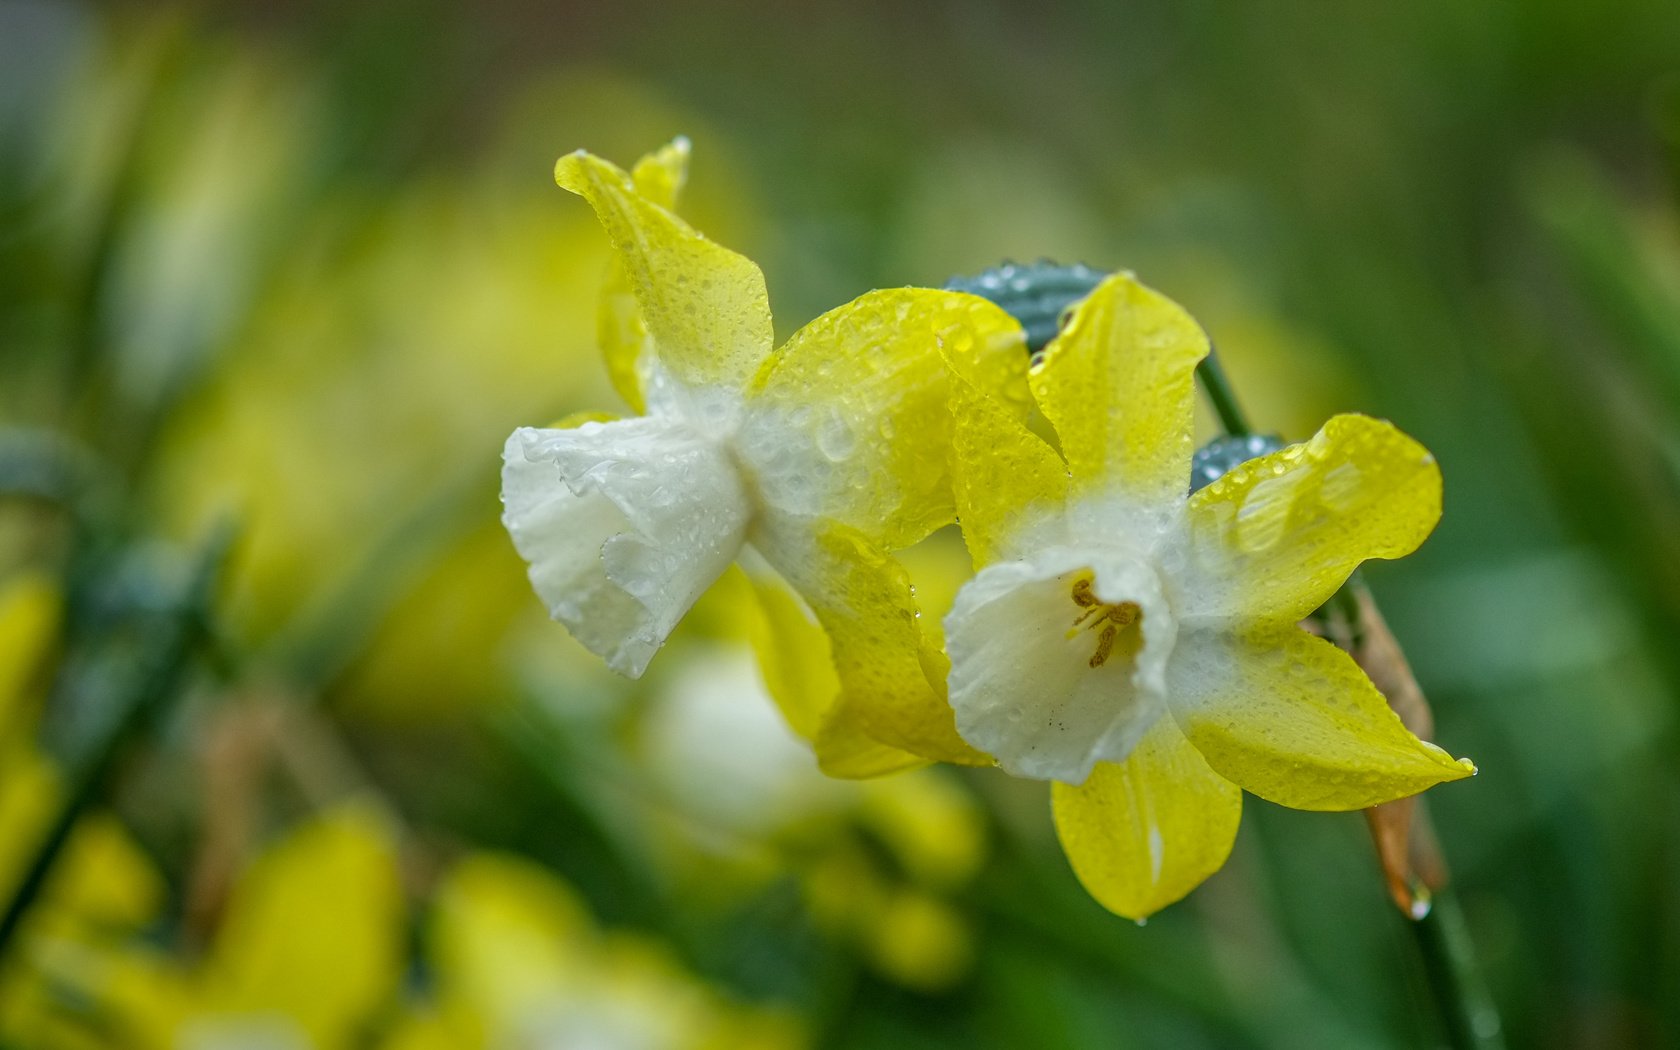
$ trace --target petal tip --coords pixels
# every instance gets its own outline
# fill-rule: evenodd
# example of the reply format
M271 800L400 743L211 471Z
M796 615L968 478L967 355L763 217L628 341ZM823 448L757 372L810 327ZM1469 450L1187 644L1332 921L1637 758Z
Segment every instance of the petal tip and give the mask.
M1444 775L1438 783L1451 782L1476 776L1480 770L1470 758L1454 758L1449 752L1429 741L1419 740Z
M562 188L582 196L590 197L592 183L599 185L603 180L610 183L615 180L627 189L628 177L613 164L581 148L562 156L556 162L554 170L555 181Z
M580 148L558 158L554 167L554 177L557 184L562 188L575 192L579 192L575 184L577 180L578 169L588 155L587 151Z

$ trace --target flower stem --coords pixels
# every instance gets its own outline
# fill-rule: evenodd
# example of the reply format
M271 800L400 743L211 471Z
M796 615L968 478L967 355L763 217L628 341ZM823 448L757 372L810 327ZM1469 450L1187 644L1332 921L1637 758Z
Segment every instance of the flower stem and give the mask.
M1450 888L1442 888L1428 898L1428 906L1417 918L1408 920L1422 959L1428 984L1436 1003L1448 1045L1455 1050L1504 1050L1505 1045L1499 1016L1481 976L1463 915Z
M1241 437L1252 433L1252 429L1238 402L1234 391L1219 362L1216 351L1211 350L1197 367L1197 373L1206 394L1220 421L1222 427L1228 435Z
M1505 1050L1500 1017L1477 967L1472 943L1455 895L1444 883L1433 891L1414 879L1413 900L1424 904L1406 918L1419 950L1428 983L1449 1046L1456 1050ZM1253 431L1213 350L1197 367L1198 378L1227 436L1246 437ZM1340 643L1356 652L1364 645L1364 617L1361 612L1362 598L1367 598L1365 582L1356 571L1315 615L1323 623L1328 613L1341 620L1346 636Z

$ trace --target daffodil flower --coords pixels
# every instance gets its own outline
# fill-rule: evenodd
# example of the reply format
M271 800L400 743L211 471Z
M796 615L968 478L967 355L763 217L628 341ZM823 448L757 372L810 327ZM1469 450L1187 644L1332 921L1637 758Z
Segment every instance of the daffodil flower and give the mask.
M551 616L622 674L638 677L695 600L739 558L766 597L790 615L777 622L797 633L820 621L838 680L836 696L783 690L778 698L830 771L859 776L916 763L923 754L955 761L980 760L958 737L941 689L942 659L922 635L905 571L888 556L954 519L948 460L948 370L954 367L982 389L1002 389L1025 370L1021 331L1004 311L976 296L922 289L875 291L818 318L772 352L772 323L763 276L753 262L702 237L670 211L688 149L680 140L638 164L633 175L582 151L560 159L555 178L592 204L618 255L600 317L609 374L639 416L514 431L504 451L504 521ZM870 714L839 720L835 712L856 706Z
M1117 913L1138 919L1179 898L1223 864L1237 830L1243 789L1285 806L1317 810L1361 809L1469 775L1474 768L1410 734L1347 654L1298 626L1367 558L1398 558L1418 547L1440 517L1441 480L1431 454L1389 423L1358 415L1335 416L1311 440L1247 462L1189 497L1194 369L1209 350L1204 332L1181 308L1124 274L1106 280L1077 309L1029 376L1035 398L1059 439L1059 452L969 383L953 383L956 505L979 572L959 593L944 623L950 661L949 696L960 736L1013 775L1052 781L1055 825L1076 872L1097 899Z

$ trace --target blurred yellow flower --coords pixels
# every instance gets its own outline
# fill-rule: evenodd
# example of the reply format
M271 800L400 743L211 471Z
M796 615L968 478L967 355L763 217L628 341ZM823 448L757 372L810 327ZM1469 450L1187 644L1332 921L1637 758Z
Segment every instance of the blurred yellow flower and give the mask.
M39 673L48 651L56 638L61 607L59 591L49 578L41 574L25 572L16 575L0 587L0 741L24 735L34 723L24 710L25 695L32 678Z
M1297 627L1364 559L1401 557L1422 542L1440 516L1440 477L1429 453L1389 424L1353 414L1332 419L1311 441L1250 462L1187 499L1195 368L1208 351L1204 332L1179 307L1123 274L1109 279L1081 303L1030 376L1035 397L1060 441L1059 452L970 383L953 383L956 502L978 573L959 593L945 622L951 703L962 738L1016 776L1052 780L1056 827L1076 872L1095 897L1119 914L1140 918L1181 897L1222 864L1234 839L1244 788L1274 802L1305 809L1358 809L1472 774L1474 768L1410 734L1345 652Z
M952 519L947 458L946 376L954 368L987 390L1001 387L1024 366L1019 327L998 307L976 297L919 288L872 292L813 321L774 352L764 277L752 262L698 235L668 209L681 180L688 146L681 140L637 164L634 176L582 151L559 160L558 183L588 199L618 252L620 269L609 278L601 328L610 373L640 417L515 430L504 450L504 520L551 615L621 673L637 677L696 599L738 558L773 592L783 579L797 594L777 597L789 621L819 621L828 639L841 693L869 696L890 718L851 738L828 733L831 712L845 697L801 692L795 722L812 737L827 769L858 775L915 763L906 745L956 761L979 759L956 735L928 668L939 660L918 628L908 578L887 552L909 546Z
M873 968L896 982L920 989L945 988L968 973L973 935L967 916L945 898L969 883L986 855L984 822L976 802L945 770L919 769L878 780L840 781L822 775L807 744L791 732L755 674L749 654L715 648L689 655L644 715L641 752L650 782L663 790L653 827L678 878L676 894L697 909L721 899L724 907L777 876L797 878L815 924L834 940L854 945ZM732 590L731 598L752 600Z
M0 969L0 1042L47 1046L78 1046L76 1028L62 1017L55 973L75 965L75 961L156 918L165 894L162 879L119 821L107 813L93 813L79 822ZM40 677L57 635L61 599L56 585L44 574L20 573L0 588L0 901L10 901L67 792L62 775L52 760L34 745L35 713L27 709L30 684Z
M478 521L497 529L475 484L484 482L481 464L465 451L505 437L507 418L558 412L606 395L607 383L579 364L590 353L592 286L608 255L583 235L593 224L553 208L552 189L521 194L505 188L503 172L485 169L408 181L374 203L344 188L325 194L288 230L287 251L276 261L205 382L166 419L148 499L173 533L190 536L231 511L243 524L232 566L227 616L235 631L257 643L333 613L347 583L365 579L365 568L396 551L384 575L366 581L380 600L396 600L427 563L426 555ZM505 622L513 609L504 582L525 585L500 559L487 559L487 585L449 607ZM553 369L554 379L539 389L528 380L536 368Z
M476 1049L533 1050L543 1047L588 1047L603 1050L792 1050L805 1044L797 1026L785 1015L731 1004L677 965L656 945L633 937L598 931L581 901L565 884L541 867L513 856L479 853L457 863L438 888L427 928L427 953L435 973L435 1001L418 1007L400 1021L384 1050Z
M393 996L401 970L404 908L392 834L384 817L371 804L351 802L305 822L257 859L236 884L213 940L199 965L190 966L156 951L138 948L68 956L52 978L88 1008L89 1025L122 1032L125 1046L163 1050L262 1047L320 1050L354 1046Z

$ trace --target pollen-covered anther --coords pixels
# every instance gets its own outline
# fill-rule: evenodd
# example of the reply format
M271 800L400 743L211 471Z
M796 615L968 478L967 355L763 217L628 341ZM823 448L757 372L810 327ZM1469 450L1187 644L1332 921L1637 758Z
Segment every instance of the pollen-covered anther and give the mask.
M1070 640L1082 629L1098 631L1097 647L1089 661L1089 666L1095 668L1103 666L1112 655L1121 632L1141 620L1142 610L1136 602L1104 603L1092 591L1092 577L1085 573L1074 582L1071 592L1072 601L1081 610L1067 636Z

